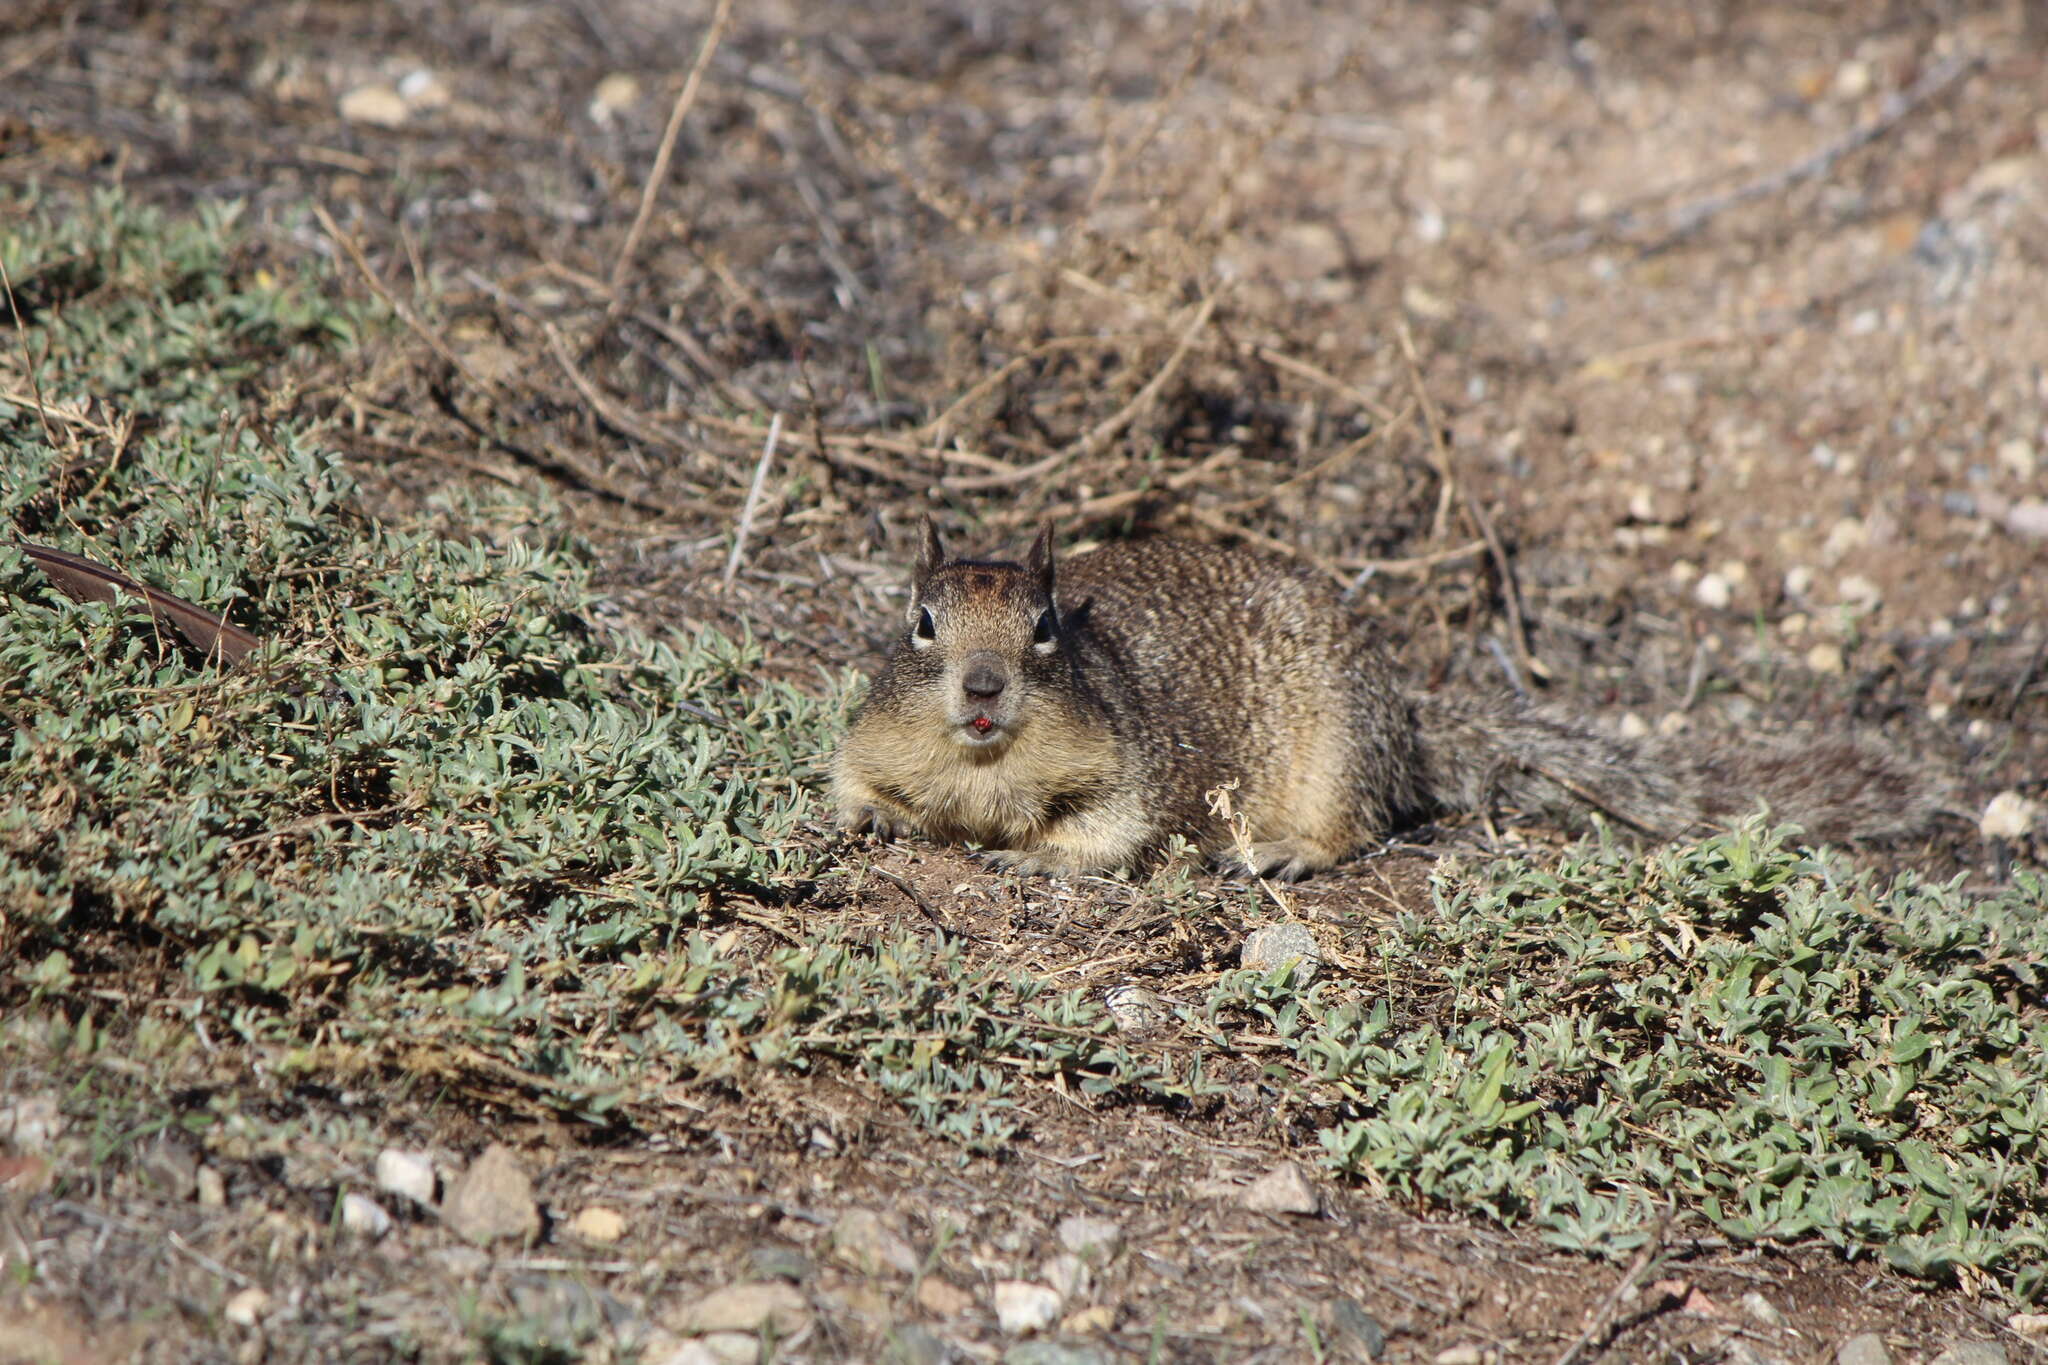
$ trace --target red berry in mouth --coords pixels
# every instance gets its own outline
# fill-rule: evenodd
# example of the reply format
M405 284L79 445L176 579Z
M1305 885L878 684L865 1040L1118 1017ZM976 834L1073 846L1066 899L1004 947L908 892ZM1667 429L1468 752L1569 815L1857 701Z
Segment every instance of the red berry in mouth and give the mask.
M985 716L977 716L972 720L971 725L978 733L986 734L994 727L991 719Z

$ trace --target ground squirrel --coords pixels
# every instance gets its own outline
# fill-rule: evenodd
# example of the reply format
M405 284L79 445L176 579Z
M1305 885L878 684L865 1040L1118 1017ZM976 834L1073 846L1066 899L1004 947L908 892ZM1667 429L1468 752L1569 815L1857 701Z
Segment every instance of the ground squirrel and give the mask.
M1129 868L1175 833L1220 856L1233 844L1204 794L1232 780L1260 874L1292 879L1328 867L1402 823L1493 806L1596 808L1648 832L1673 835L1745 812L1760 798L1819 837L1881 838L1911 832L1927 815L1921 783L1905 768L1853 740L1780 750L1739 747L1707 754L1678 740L1630 743L1512 699L1451 698L1404 689L1373 621L1347 607L1327 585L1272 554L1168 538L1109 543L1055 565L1049 527L1021 563L951 559L927 519L903 635L852 720L834 766L834 798L842 825L979 844L997 866L1053 875Z

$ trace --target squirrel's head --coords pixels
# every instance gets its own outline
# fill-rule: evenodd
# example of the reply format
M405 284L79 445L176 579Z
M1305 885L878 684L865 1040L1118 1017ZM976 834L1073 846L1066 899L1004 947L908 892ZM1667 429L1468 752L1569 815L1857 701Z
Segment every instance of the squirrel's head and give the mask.
M1034 710L1070 670L1055 603L1051 526L1039 533L1023 563L948 559L934 524L926 518L904 635L892 663L897 674L911 684L909 692L934 704L934 719L960 747L1000 752L1031 719Z

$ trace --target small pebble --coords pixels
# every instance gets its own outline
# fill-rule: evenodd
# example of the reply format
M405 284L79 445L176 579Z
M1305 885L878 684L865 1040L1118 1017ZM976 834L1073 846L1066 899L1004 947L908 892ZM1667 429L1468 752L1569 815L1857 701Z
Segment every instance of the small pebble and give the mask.
M1245 937L1241 950L1240 966L1271 974L1293 963L1295 969L1293 979L1297 986L1306 985L1323 961L1322 953L1307 926L1292 922L1264 926Z
M2029 481L2034 477L2038 463L2035 448L2029 441L2018 437L2001 442L1997 452L1998 462L2017 479L2023 482Z
M222 1312L229 1322L242 1327L253 1327L270 1306L270 1295L260 1287L251 1286L240 1290L226 1301Z
M404 1196L423 1206L430 1206L434 1203L435 1185L435 1171L431 1159L422 1153L385 1148L377 1157L375 1168L376 1184L383 1191Z
M1075 1214L1062 1219L1056 1230L1057 1239L1065 1249L1076 1254L1106 1256L1114 1252L1122 1240L1123 1230L1119 1223L1111 1219L1081 1214Z
M1694 586L1694 596L1701 605L1713 610L1723 610L1731 605L1733 598L1733 586L1725 576L1717 572L1711 572L1702 576Z
M446 84L432 71L422 68L409 73L398 83L397 92L410 110L423 111L444 108L452 102L452 94Z
M2016 535L2036 539L2048 539L2048 503L2035 498L2014 503L2006 510L2002 519L2008 531Z
M1006 1334L1021 1335L1042 1330L1057 1321L1061 1306L1061 1296L1049 1287L1025 1281L1005 1280L997 1283L994 1290L994 1303L999 1325Z
M1048 1258L1040 1268L1041 1277L1064 1300L1086 1295L1092 1279L1084 1260L1071 1253L1062 1253Z
M1859 575L1851 575L1841 579L1838 584L1838 593L1842 601L1865 611L1873 611L1880 605L1882 598L1880 590L1868 579Z
M1837 1349L1835 1356L1836 1365L1893 1365L1893 1358L1881 1335L1877 1333L1864 1333L1845 1339Z
M391 1216L374 1200L363 1194L351 1192L344 1195L341 1204L341 1221L344 1228L374 1239L381 1237L393 1226Z
M865 1209L849 1209L834 1224L831 1235L831 1246L841 1260L865 1274L874 1274L888 1269L904 1275L915 1275L921 1267L920 1260L913 1248L890 1228L877 1212Z
M616 1242L625 1234L626 1226L623 1216L614 1210L601 1206L589 1206L580 1211L569 1225L570 1233L584 1242L596 1245L608 1245Z
M390 129L401 127L409 117L410 109L405 99L393 86L383 83L370 83L352 89L341 97L338 108L341 117L350 123Z
M1995 795L1987 804L1979 822L1980 835L1985 839L2010 841L2025 837L2042 822L2045 811L2042 803L2024 796L2016 790L2006 790Z
M511 1148L493 1143L451 1184L441 1210L444 1223L457 1235L479 1246L507 1238L529 1243L540 1231L540 1217L531 1182Z
M196 1175L196 1197L200 1207L212 1209L224 1208L226 1204L226 1188L224 1178L218 1169L211 1166L201 1166Z
M1157 993L1143 986L1127 985L1111 989L1104 998L1105 1005L1118 1029L1123 1032L1142 1033L1159 1028L1167 1021L1168 1014L1163 1001Z
M2008 1317L2007 1326L2018 1335L2032 1339L2048 1338L2048 1313L2016 1313Z
M1433 1357L1434 1365L1486 1365L1487 1355L1480 1346L1467 1344L1452 1347L1439 1352Z
M1320 1210L1319 1195L1298 1166L1291 1162L1283 1162L1245 1188L1239 1199L1243 1206L1254 1211L1312 1216Z
M1956 1342L1936 1356L1929 1365L2010 1365L2010 1358L2004 1347L1992 1341L1974 1340Z
M959 1316L972 1310L976 1301L971 1294L939 1276L927 1275L919 1282L915 1296L919 1304L935 1317L948 1318Z
M805 1296L795 1287L783 1282L736 1283L713 1291L691 1302L666 1321L673 1330L694 1336L721 1332L756 1333L767 1326L777 1337L786 1339L809 1325L811 1310Z
M1845 671L1846 661L1841 647L1833 642L1823 641L1810 648L1804 656L1806 665L1810 671L1821 674L1840 674Z
M1738 1304L1746 1314L1754 1320L1769 1326L1783 1328L1787 1323L1781 1310L1760 1292L1752 1290L1741 1297Z

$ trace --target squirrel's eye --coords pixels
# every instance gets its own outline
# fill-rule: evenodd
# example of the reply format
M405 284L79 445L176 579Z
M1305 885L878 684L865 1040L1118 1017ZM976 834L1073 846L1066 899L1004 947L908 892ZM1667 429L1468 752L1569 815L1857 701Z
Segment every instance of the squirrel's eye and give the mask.
M1053 612L1049 607L1038 618L1034 633L1034 643L1043 645L1053 642L1056 630L1056 620Z
M935 624L933 616L928 608L921 608L915 627L914 632L917 637L924 640L930 641L935 639Z

